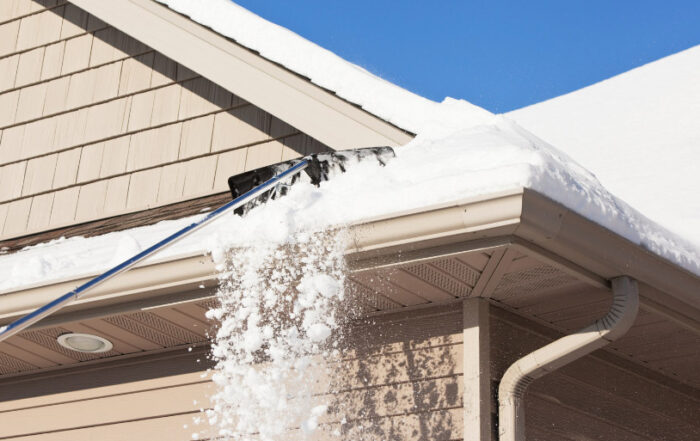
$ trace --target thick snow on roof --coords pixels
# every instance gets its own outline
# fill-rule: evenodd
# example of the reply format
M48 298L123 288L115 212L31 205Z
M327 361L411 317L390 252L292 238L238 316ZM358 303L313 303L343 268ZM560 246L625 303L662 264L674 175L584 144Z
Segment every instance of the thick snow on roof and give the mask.
M397 150L397 157L384 168L371 161L359 164L348 172L322 184L319 188L303 183L294 186L286 197L266 204L252 211L244 218L228 215L157 255L157 260L209 251L218 262L225 247L285 242L295 232L356 223L369 218L388 217L398 212L421 210L427 207L525 187L538 191L593 221L696 274L700 274L700 249L648 219L606 190L593 175L568 156L510 121L460 100L447 99L442 103L435 103L390 84L347 62L325 50L224 0L167 1L172 7L258 51L263 55L309 77L315 82L418 135L413 141ZM0 291L15 290L32 285L101 272L192 221L188 218L91 238L69 238L33 247L11 255L0 256Z
M508 116L543 139L563 150L596 175L605 187L652 219L700 245L700 45L640 67L612 78L568 94L509 113Z

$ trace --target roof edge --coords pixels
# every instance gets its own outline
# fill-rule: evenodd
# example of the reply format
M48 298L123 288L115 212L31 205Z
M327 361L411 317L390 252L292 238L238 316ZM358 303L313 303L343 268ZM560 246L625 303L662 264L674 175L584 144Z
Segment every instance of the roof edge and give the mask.
M139 266L97 287L82 298L73 302L61 311L61 315L83 309L146 299L181 292L185 290L198 290L200 286L209 287L215 285L217 277L213 262L207 255L185 257ZM94 275L88 275L79 279L59 281L55 283L8 292L0 295L0 323L8 323L54 300L60 294L71 291L75 286L89 281Z
M643 283L642 295L686 316L700 316L700 278L622 237L532 190L518 189L512 191L371 220L350 227L350 247L347 251L348 267L353 271L426 259L470 250L512 246L531 252L573 272L581 275L582 279L600 287L613 277L628 275ZM88 296L76 302L71 310L144 299L197 288L202 284L213 286L216 282L215 266L210 257L199 255L179 258L141 266L100 287ZM71 290L80 279L15 291L0 295L0 322L7 322L52 300L58 292Z
M279 118L303 132L334 149L342 149L382 145L397 146L407 143L412 136L388 122L346 101L302 77L174 11L163 5L150 0L132 0L121 2L108 2L97 0L70 0L77 6L235 94Z
M700 277L633 242L580 215L536 191L525 189L523 193L523 213L515 236L528 244L534 245L577 265L607 280L624 275L632 277L657 290L672 296L695 309L700 311Z

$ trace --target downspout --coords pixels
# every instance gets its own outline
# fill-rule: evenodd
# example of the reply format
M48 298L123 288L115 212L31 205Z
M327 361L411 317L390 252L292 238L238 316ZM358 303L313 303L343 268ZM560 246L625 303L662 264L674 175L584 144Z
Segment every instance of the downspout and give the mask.
M499 441L525 441L525 420L523 400L527 388L531 382L610 343L625 334L635 321L639 303L637 281L626 276L612 279L613 303L608 313L602 318L585 328L573 334L565 336L533 352L518 360L507 369L501 380L498 391L499 411Z

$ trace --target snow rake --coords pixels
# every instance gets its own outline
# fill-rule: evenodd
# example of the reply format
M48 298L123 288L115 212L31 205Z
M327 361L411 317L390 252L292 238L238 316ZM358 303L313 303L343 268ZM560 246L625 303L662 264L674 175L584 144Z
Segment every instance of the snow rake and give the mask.
M155 254L211 222L233 208L235 214L242 215L254 207L287 194L290 186L299 182L309 182L317 186L337 174L343 172L354 163L371 158L383 165L396 155L391 147L370 147L364 148L314 154L249 171L229 178L228 182L233 199L229 202L155 244L43 306L5 326L0 326L0 341L3 341L83 296L90 290L123 272L127 271L141 261Z

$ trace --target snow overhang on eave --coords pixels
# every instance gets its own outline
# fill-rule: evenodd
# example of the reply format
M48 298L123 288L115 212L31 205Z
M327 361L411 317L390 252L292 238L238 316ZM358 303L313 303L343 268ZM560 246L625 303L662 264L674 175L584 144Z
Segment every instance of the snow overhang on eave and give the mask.
M628 275L641 282L643 302L672 314L680 314L692 320L700 315L700 278L588 220L532 190L518 189L513 191L490 195L366 221L351 227L352 244L347 251L348 264L351 272L426 260L476 250L510 247L534 256L595 286L604 287L613 276ZM86 313L104 315L146 306L161 305L211 296L216 283L215 265L208 256L197 255L142 265L101 286L61 312L60 316L81 316ZM0 294L0 323L9 322L50 301L84 281L87 277L79 280L69 280Z

